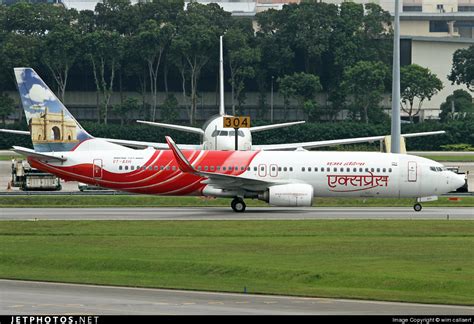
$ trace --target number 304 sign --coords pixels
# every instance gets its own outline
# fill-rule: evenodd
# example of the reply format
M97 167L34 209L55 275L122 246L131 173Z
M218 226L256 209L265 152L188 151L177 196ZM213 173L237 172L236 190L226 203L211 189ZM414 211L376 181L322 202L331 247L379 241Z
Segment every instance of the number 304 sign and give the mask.
M250 126L250 117L248 116L241 116L237 117L224 117L223 119L224 123L223 127L226 128L249 128Z

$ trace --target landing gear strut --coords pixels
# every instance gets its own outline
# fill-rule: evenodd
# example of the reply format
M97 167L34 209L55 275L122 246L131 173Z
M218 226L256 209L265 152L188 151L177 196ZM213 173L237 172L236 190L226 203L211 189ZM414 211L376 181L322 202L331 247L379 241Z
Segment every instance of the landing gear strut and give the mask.
M416 212L418 212L422 210L422 205L420 203L416 203L413 207Z
M244 212L246 208L246 205L242 198L237 197L232 200L231 205L232 209L236 212Z

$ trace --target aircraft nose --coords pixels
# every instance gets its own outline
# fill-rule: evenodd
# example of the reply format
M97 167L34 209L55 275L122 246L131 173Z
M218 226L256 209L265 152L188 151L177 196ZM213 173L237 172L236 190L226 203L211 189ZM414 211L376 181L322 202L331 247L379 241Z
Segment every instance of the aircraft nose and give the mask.
M452 182L454 189L455 190L461 187L465 184L465 177L462 175L454 174L453 172L452 177Z

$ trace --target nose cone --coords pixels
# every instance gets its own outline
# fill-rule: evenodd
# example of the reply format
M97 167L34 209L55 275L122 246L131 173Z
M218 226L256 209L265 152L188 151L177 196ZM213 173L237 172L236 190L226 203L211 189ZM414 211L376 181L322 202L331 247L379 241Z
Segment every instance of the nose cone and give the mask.
M465 185L465 177L462 175L454 174L454 172L451 176L451 182L453 186L453 190L456 190L461 187Z

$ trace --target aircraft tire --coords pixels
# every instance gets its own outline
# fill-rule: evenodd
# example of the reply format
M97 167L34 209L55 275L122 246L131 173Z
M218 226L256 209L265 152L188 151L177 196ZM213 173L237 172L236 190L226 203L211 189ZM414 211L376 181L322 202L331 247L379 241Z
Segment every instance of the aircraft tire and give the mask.
M416 203L413 207L416 212L418 212L422 210L422 205L418 203Z
M238 198L236 198L232 201L231 205L232 209L236 212L244 212L246 208L246 204L245 203L242 199Z

